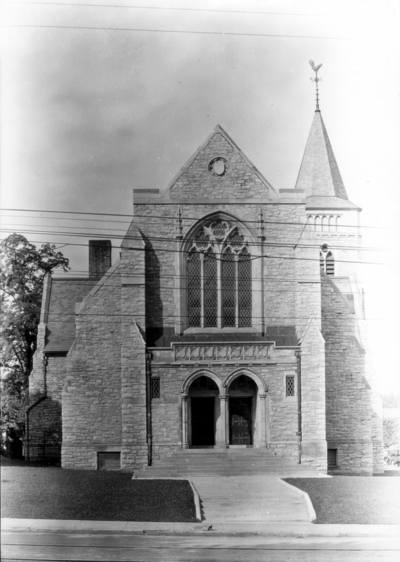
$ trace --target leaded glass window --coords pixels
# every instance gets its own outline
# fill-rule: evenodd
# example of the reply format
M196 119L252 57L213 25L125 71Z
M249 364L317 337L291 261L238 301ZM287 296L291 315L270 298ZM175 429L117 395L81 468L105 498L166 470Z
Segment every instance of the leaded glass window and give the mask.
M229 247L228 247L222 255L222 270L221 274L222 294L222 322L224 327L235 327L236 311L236 268L235 257Z
M291 397L295 396L295 377L291 375L287 375L289 376L286 376L286 397Z
M199 327L201 326L201 261L200 254L195 249L188 255L188 302L189 322L190 326Z
M245 247L239 255L238 264L238 287L239 327L247 327L251 326L252 310L252 281L251 268L252 266L249 252Z
M151 387L150 389L151 399L156 399L160 398L160 378L158 377L154 377L152 378L151 379Z
M217 292L217 260L210 248L204 256L204 325L207 327L217 327L217 313L218 309Z
M188 316L189 327L213 328L218 327L251 327L252 319L252 262L247 240L241 233L239 228L224 220L215 220L201 226L194 234L193 239L189 241L187 258Z

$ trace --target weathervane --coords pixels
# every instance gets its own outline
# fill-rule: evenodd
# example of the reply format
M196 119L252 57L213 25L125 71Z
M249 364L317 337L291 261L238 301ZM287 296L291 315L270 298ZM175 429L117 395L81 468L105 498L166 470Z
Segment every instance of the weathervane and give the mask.
M319 111L319 97L318 82L322 79L318 78L318 71L322 65L322 63L317 66L315 66L314 62L310 59L309 63L312 69L315 73L315 78L309 78L316 83L316 111Z

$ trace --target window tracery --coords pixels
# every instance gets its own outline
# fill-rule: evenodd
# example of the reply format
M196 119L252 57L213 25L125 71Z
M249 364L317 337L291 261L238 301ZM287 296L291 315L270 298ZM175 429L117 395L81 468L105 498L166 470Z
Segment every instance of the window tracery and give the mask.
M202 226L193 234L193 239L189 241L187 257L188 293L188 319L189 327L208 328L222 328L227 327L234 328L251 327L252 319L252 263L247 241L237 226L231 225L227 220L215 220Z

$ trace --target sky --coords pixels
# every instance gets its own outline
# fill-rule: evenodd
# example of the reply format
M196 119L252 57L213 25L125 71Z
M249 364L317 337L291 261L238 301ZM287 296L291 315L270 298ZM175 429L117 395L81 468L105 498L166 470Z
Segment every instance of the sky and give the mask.
M363 272L372 347L381 392L400 391L400 376L397 353L400 337L399 195L400 115L400 51L398 43L400 0L224 0L170 0L86 0L56 1L50 2L3 2L2 12L2 98L1 239L14 231L24 233L31 242L54 242L70 260L72 275L87 272L87 240L113 234L114 258L118 256L119 238L129 225L133 188L164 188L218 123L222 126L276 190L294 188L315 108L315 96L309 59L321 64L320 108L350 200L363 208L362 221L365 247ZM65 212L98 213L73 216Z

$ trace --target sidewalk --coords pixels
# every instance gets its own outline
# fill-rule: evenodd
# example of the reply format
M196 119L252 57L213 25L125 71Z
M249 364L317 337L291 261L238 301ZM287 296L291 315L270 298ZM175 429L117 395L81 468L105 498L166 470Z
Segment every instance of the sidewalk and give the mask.
M307 523L284 522L280 523L264 522L214 522L184 523L122 522L65 520L41 520L5 518L1 520L1 532L50 532L86 534L105 534L109 533L118 534L159 534L166 535L173 534L177 535L240 536L303 537L391 537L399 539L400 545L400 525L319 525Z
M216 476L212 477L202 476L191 476L190 480L195 493L195 499L196 507L199 500L201 507L201 515L196 511L197 518L206 524L210 522L219 523L275 523L280 522L295 523L310 523L316 519L316 515L308 494L274 476L258 475L251 475L247 476Z

